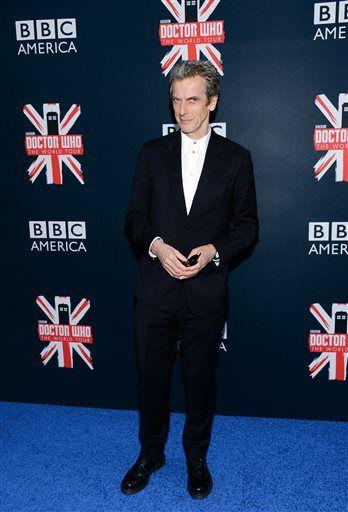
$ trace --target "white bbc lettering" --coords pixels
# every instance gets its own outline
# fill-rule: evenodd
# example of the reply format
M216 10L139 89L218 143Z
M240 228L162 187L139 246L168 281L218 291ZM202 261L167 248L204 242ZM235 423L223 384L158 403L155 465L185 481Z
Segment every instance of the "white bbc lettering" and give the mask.
M41 40L56 39L71 39L77 37L76 26L76 18L65 18L63 19L50 19L28 20L15 21L16 33L16 37L17 41Z
M59 252L63 253L72 252L78 253L82 251L87 253L87 249L84 241L86 238L86 223L83 221L29 221L29 230L30 238L34 239L31 244L30 248L31 252Z
M29 221L29 230L30 238L47 238L47 234L46 221Z
M49 239L63 239L67 238L66 233L66 228L65 221L49 221L48 224Z
M312 243L308 252L308 255L348 255L348 222L309 222L308 229L308 241Z
M36 37L38 40L45 39L55 39L56 37L55 24L55 20L53 19L39 19L41 20L36 20Z
M85 222L78 222L68 221L68 238L71 239L86 239L86 227Z
M30 238L51 239L86 239L86 225L85 221L29 221L29 230Z
M332 222L331 233L331 240L334 241L348 241L348 222Z
M309 222L309 226L308 233L309 233L308 240L311 241L324 241L343 242L348 241L348 222Z
M329 222L309 222L309 226L308 239L310 241L328 241L329 239Z
M314 25L325 24L332 24L336 22L336 2L335 1L331 2L323 2L314 4Z
M74 18L71 18L67 19L57 19L57 35L58 39L64 39L75 38L77 37L76 28L76 19Z
M348 0L338 1L314 3L314 25L324 25L338 23L348 23Z
M211 128L217 133L224 137L226 137L226 122L216 122L214 123L210 123ZM164 136L178 130L179 128L178 124L171 123L173 124L163 124L162 127L162 135Z
M17 21L15 22L16 32L16 38L18 41L25 40L34 40L35 38L34 20L25 20L23 21Z
M339 2L339 6L338 23L348 23L348 0L343 1Z

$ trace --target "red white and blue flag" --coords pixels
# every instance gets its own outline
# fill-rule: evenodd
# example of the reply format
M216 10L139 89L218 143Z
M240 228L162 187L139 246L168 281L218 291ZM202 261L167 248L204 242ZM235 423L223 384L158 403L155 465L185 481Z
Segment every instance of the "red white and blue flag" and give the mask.
M223 43L225 39L224 26L224 20L209 20L210 16L219 4L220 0L206 0L202 2L199 0L161 0L173 17L175 18L176 22L165 20L161 21L159 28L159 38L162 46L172 46L161 61L162 72L166 76L174 65L179 59L186 60L199 60L201 54L215 66L220 75L223 75L223 71L221 53L216 49L214 45Z
M81 109L79 105L73 104L61 120L60 106L59 103L45 103L43 106L43 116L41 116L31 104L27 104L23 107L23 111L26 116L31 122L39 133L27 133L25 137L25 148L28 156L37 156L28 169L29 180L33 183L44 168L46 171L46 180L47 184L63 185L63 163L82 185L84 182L83 173L80 162L72 155L83 155L83 150L82 135L68 133L81 113Z
M314 353L320 353L319 357L315 358L309 366L310 374L312 378L316 377L318 373L322 371L325 366L328 366L329 380L337 380L342 381L346 380L347 376L348 344L348 303L336 303L332 304L332 308L331 317L319 303L311 304L310 311L326 332L316 331L311 331L309 335L308 342L310 351Z
M49 321L38 321L38 335L41 342L46 343L50 343L41 351L41 359L44 366L57 353L59 367L69 368L73 368L73 352L75 351L82 359L90 369L93 369L91 354L89 350L85 345L93 343L92 327L89 325L78 324L90 307L90 301L84 298L77 305L71 312L71 302L70 297L56 296L54 308L45 297L41 295L36 298L36 302L49 319Z
M315 128L314 133L314 147L316 151L326 151L325 155L318 160L314 167L315 178L319 181L331 167L335 164L335 182L348 182L348 93L340 93L338 101L338 109L333 105L326 95L322 94L318 95L315 100L315 104L327 119L331 126L329 128L325 125L320 125Z

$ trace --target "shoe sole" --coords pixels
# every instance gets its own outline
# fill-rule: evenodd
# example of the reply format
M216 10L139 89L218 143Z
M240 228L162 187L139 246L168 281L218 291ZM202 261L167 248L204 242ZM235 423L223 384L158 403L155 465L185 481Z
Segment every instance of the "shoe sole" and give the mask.
M212 481L211 479L210 484L208 489L204 494L198 495L196 495L192 493L188 485L187 484L187 489L191 497L195 499L203 499L207 497L211 492L213 485Z
M165 465L166 460L164 460L164 461L157 464L154 467L149 474L149 478L148 479L142 486L137 488L138 489L131 490L133 489L126 490L128 489L122 489L121 487L121 491L123 494L130 495L135 494L142 490L147 486L149 482L150 476L160 469Z

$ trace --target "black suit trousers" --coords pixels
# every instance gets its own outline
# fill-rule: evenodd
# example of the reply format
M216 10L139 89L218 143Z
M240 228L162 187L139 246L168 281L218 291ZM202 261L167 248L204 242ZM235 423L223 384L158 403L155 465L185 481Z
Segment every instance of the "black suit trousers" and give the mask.
M177 296L170 309L163 310L146 303L142 299L136 298L135 311L135 348L137 368L137 389L139 416L139 439L143 453L164 451L169 429L170 411L170 393L172 368L178 351L180 355L186 402L186 419L182 437L183 446L186 457L198 455L205 456L209 448L216 398L216 378L222 329L227 318L228 311L199 316L191 312L186 299L184 280L181 281Z

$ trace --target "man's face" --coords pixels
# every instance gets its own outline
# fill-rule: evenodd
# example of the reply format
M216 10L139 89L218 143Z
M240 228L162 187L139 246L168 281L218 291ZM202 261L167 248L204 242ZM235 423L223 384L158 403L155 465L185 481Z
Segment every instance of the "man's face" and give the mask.
M215 109L217 101L217 97L212 97L209 104L206 93L206 80L202 77L198 75L197 76L186 78L179 80L174 80L172 87L172 102L176 120L181 130L186 134L193 138L197 139L205 135L208 131L209 117L210 112Z

